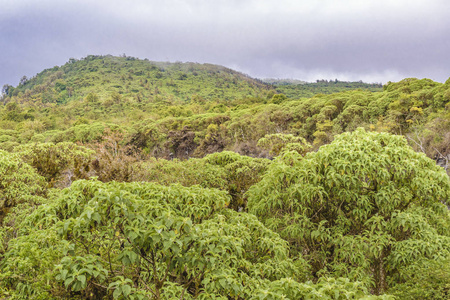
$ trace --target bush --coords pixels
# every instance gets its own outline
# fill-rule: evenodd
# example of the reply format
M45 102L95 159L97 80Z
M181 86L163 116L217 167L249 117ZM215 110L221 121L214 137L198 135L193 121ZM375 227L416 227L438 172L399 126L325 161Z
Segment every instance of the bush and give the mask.
M409 147L405 138L384 133L373 133L359 129L355 132L338 135L331 144L321 147L318 152L308 153L304 158L296 152L287 152L275 160L261 180L249 190L248 209L255 214L270 228L274 229L291 244L292 251L303 254L310 262L316 277L327 275L348 277L352 280L363 281L375 293L380 294L387 290L389 278L396 282L400 271L415 261L439 257L445 258L450 256L450 217L444 204L450 200L450 182L444 170L423 154L415 152Z
M59 144L49 143L36 143L17 146L14 150L23 160L35 168L36 170L41 176L45 177L50 186L60 185L67 186L74 180L86 177L89 171L89 164L94 153L95 152L82 146L68 142L58 143Z
M44 178L37 174L35 170L32 167L21 160L18 155L9 153L0 149L0 222L8 211L13 207L20 203L27 202L37 202L40 196L45 195L46 191Z

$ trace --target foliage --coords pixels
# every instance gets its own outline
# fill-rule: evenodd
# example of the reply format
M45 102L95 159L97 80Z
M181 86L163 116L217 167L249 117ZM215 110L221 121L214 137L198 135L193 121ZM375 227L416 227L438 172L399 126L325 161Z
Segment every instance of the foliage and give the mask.
M140 164L136 165L136 171L132 181L145 181L156 182L166 185L176 183L186 186L199 185L206 188L216 188L227 191L232 199L227 207L237 210L243 210L246 206L246 201L245 192L254 184L259 181L271 161L265 159L242 156L236 153L228 151L210 154L201 159L190 159L185 161L181 161L177 159L172 160L158 159L150 159Z
M402 280L389 291L400 299L448 299L450 292L450 258L445 259L437 259L423 260L416 263L413 262L412 265L407 267L402 273Z
M206 162L212 165L219 166L225 170L227 186L226 190L232 198L230 205L230 208L241 211L246 208L247 200L245 194L250 187L259 181L269 165L269 161L267 159L253 158L246 156L242 156L232 152L225 151L218 153L210 154L204 158Z
M142 163L136 165L136 170L132 177L132 181L141 181L156 182L163 185L168 185L178 183L187 187L195 185L199 185L206 188L210 188L227 189L227 177L226 170L219 166L210 164L204 159L198 159L194 158L183 161L176 159L170 160L151 158Z
M112 131L108 128L106 128L102 140L98 142L85 144L89 148L95 151L94 159L90 165L91 169L91 176L96 175L100 181L106 182L114 180L127 182L132 180L136 168L135 164L141 159L140 151L131 145L127 145L124 141L124 137L123 133L116 131L117 132Z
M56 185L58 183L66 185L77 179L84 178L89 171L89 165L94 152L84 147L69 142L57 143L59 144L49 143L38 143L21 145L13 149L23 160L36 169L36 171L48 181L51 186Z
M374 92L382 91L382 85L377 83L371 84L360 82L350 82L335 80L317 80L317 82L300 82L293 80L279 79L281 80L266 79L263 81L274 85L278 93L284 94L290 98L312 97L317 94L330 94L348 90L354 90L359 89L368 90Z
M0 150L0 221L2 221L7 212L13 207L20 203L29 202L33 203L38 202L40 197L45 195L46 191L43 177L40 177L32 167L21 160L18 155L9 153L2 150Z
M412 150L404 138L383 133L371 133L359 128L356 132L340 135L329 145L320 148L319 152L309 153L304 157L295 152L287 152L272 164L260 182L249 189L249 209L269 227L280 233L282 237L289 241L293 250L304 255L312 265L314 274L318 277L328 274L348 277L354 280L362 280L377 293L386 292L388 277L394 277L413 261L450 256L449 215L444 205L450 198L450 183L444 171L423 155Z
M23 212L26 213L35 206L43 201L47 191L45 181L32 167L25 163L15 154L11 154L4 151L0 150L0 262L5 259L2 255L7 251L11 241L17 236L17 227L23 218ZM10 279L7 273L0 272L0 281ZM0 294L2 290L0 282ZM24 248L22 251L26 251Z
M97 297L109 295L116 299L130 295L163 299L174 293L189 294L193 297L208 298L212 295L228 295L241 299L249 298L257 286L289 276L301 281L307 277L307 265L301 257L290 259L287 244L277 234L264 227L254 216L225 209L230 200L226 193L197 187L186 188L177 185L166 187L150 183L103 183L96 181L77 181L50 203L41 206L21 224L21 236L12 242L6 257L2 262L2 273L7 277L2 281L9 293L36 298L44 291L54 297L63 294L79 297L89 297L93 292ZM31 263L29 251L33 252L34 269L37 273L30 274L26 266ZM58 261L56 268L52 270L48 264L52 261ZM22 291L21 286L26 286L35 294ZM39 273L46 274L45 278L34 276ZM49 243L52 247L43 247L42 243ZM39 253L32 249L40 249Z
M258 140L258 146L265 148L269 150L271 155L278 156L283 149L290 144L298 144L297 150L300 154L305 155L311 147L311 146L305 139L301 137L297 137L291 134L281 134L270 134L265 136L265 137ZM294 147L292 145L288 147Z
M296 282L290 278L286 278L272 282L263 289L260 289L251 299L316 299L331 299L335 300L344 299L394 299L394 297L388 295L384 295L377 297L371 296L367 296L367 290L361 282L351 282L346 278L340 278L336 279L332 278L320 278L317 284L312 284L311 282L303 283Z

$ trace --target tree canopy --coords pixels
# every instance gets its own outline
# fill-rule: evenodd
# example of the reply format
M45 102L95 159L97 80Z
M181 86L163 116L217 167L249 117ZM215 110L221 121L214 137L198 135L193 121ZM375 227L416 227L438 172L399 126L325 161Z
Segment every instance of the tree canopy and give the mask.
M318 152L308 153L304 157L296 151L287 152L277 158L259 182L250 188L248 207L266 226L274 230L290 243L292 251L302 254L312 266L314 276L319 277L327 275L342 276L367 283L378 294L385 292L393 281L406 279L402 277L403 271L428 259L448 259L450 252L450 220L447 207L450 197L450 183L444 171L422 153L418 153L409 147L405 138L384 133L374 133L359 129L355 132L338 135L331 144L321 147Z

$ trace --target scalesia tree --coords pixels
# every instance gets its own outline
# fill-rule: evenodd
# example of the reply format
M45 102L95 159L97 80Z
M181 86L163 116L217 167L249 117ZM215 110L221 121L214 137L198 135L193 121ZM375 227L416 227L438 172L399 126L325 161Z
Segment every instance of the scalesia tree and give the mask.
M71 297L75 298L154 299L211 299L215 297L231 296L236 299L248 299L262 286L286 277L301 281L306 279L308 271L307 263L299 255L294 259L289 257L288 244L279 235L268 229L251 214L239 213L227 208L231 199L226 192L194 186L189 188L178 185L164 186L152 183L107 183L79 180L47 204L42 205L21 224L19 237L10 242L8 251L0 265L2 273L0 282L17 297L32 298L48 298Z
M267 226L277 232L291 244L291 250L301 255L310 262L314 276L318 278L326 275L339 276L362 281L375 293L382 294L391 286L408 280L407 271L429 260L448 260L450 253L450 218L446 205L450 197L450 183L445 171L423 154L414 151L403 137L382 133L367 132L361 128L354 132L340 135L329 145L321 147L318 152L308 153L304 158L296 151L286 151L271 165L261 181L250 189L248 207Z

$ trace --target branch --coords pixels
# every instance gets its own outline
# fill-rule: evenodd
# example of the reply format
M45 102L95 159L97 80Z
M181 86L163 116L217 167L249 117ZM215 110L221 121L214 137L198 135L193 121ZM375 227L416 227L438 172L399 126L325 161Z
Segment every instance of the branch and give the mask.
M161 281L163 283L166 279L169 273L170 268L170 264L173 257L170 257L168 262L166 271L164 276Z
M106 290L108 289L108 287L101 285L92 281L91 282L92 284L98 287L102 288Z
M433 148L440 156L441 157L445 160L446 163L444 169L446 170L448 169L449 161L448 156L444 156L441 152L434 147Z
M159 287L160 287L161 283L160 279L159 281L159 276L157 275L156 264L155 257L153 251L149 252L151 253L151 262L154 274L154 277L156 281L156 286Z
M140 276L139 275L139 279L143 285L144 285L146 289L150 291L157 299L158 297L158 295L144 282Z
M406 138L411 141L415 143L420 149L422 152L426 154L426 151L424 149L422 145L422 143L420 143L420 144L408 135L406 135ZM418 140L420 141L421 140L417 137ZM416 135L417 136L417 132Z

